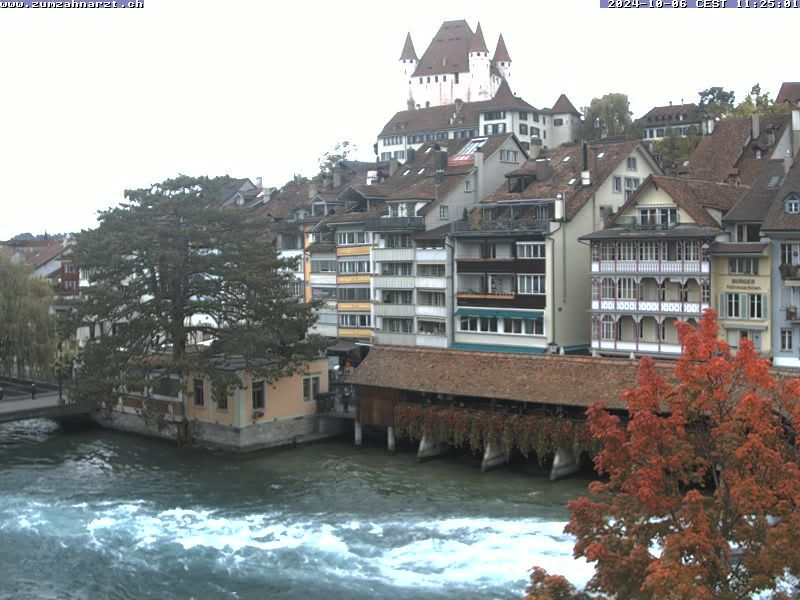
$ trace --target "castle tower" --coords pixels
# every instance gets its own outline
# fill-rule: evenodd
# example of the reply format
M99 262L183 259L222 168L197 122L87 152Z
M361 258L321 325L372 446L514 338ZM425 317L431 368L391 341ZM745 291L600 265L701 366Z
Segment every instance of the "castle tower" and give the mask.
M511 67L511 59L502 35L500 34L492 62L492 64L505 80L510 83Z
M478 23L475 33L472 37L468 51L468 57L470 77L469 89L467 95L466 101L478 101L491 99L492 95L490 76L490 72L491 62L489 58L489 52L485 42L480 23ZM454 94L458 94L458 90L454 90Z
M414 109L414 103L411 82L412 76L418 65L419 61L415 51L409 31L407 35L401 55L399 59L400 63L403 80L403 87L406 91L406 103L408 109Z

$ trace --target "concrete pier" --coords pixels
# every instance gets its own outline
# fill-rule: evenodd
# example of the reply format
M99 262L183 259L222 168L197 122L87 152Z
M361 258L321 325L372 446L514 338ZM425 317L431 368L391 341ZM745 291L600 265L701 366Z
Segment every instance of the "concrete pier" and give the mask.
M566 477L575 473L579 470L579 463L577 458L573 449L562 445L556 452L550 474L550 480L553 481Z
M354 442L357 447L362 446L362 427L360 421L356 419L354 422Z
M447 444L443 443L436 439L430 436L423 435L422 439L420 441L417 454L417 459L419 462L442 455L448 452L449 448Z
M387 427L387 448L390 453L395 454L396 444L394 431L392 426Z
M488 443L485 449L481 466L481 471L484 472L506 464L506 459L505 450L502 442Z

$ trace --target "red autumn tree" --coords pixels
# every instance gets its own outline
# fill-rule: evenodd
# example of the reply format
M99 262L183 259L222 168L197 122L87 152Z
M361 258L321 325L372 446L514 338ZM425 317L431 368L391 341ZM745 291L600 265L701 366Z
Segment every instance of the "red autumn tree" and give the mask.
M570 502L571 519L565 530L576 537L574 555L595 563L595 572L585 589L618 600L750 600L760 593L773 599L797 597L800 574L800 464L795 440L800 430L800 379L774 378L767 361L758 357L750 340L743 340L737 353L733 356L727 343L719 339L715 312L708 310L697 329L685 324L678 324L683 351L672 377L665 378L650 358L641 360L638 386L622 393L630 412L625 420L596 404L588 410L589 429L602 448L595 458L596 469L608 479L590 484L590 495ZM561 578L533 568L527 600L577 600L586 597Z

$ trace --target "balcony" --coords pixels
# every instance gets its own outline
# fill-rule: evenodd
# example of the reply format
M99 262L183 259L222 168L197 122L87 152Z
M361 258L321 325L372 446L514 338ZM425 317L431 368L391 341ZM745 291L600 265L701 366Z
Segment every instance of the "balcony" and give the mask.
M416 334L410 333L398 333L379 331L374 334L378 345L414 346L416 341Z
M672 229L679 225L679 219L676 218L675 220L664 223L646 222L641 222L637 217L627 217L629 218L620 219L619 224L628 230L667 230Z
M634 312L655 313L678 314L687 314L700 316L704 310L710 307L709 303L693 302L667 301L625 300L601 299L603 300L592 300L591 309L597 311L620 312Z
M367 219L365 229L369 231L404 230L413 230L424 231L425 227L424 217L386 217Z
M415 283L416 288L425 289L439 289L443 290L446 289L447 281L445 277L424 277L416 276Z
M447 258L447 251L444 249L417 249L415 257L417 262L445 262Z
M680 355L681 351L680 344L662 341L632 341L598 340L591 340L591 347L600 351L621 352L629 353L630 352L648 354L657 354Z
M451 223L451 232L456 233L503 233L507 232L530 233L542 233L550 231L550 219L502 219L500 220L485 221L478 223L472 223L468 221L459 221Z
M372 278L376 289L414 289L415 278L412 276L377 275Z
M543 309L546 307L546 296L543 294L530 294L498 293L494 294L470 291L463 291L456 294L458 306L467 307L512 308L520 308Z
M800 322L800 310L795 306L787 306L785 310L786 312L786 321L794 323Z
M420 317L446 318L447 314L447 309L445 306L423 305L416 305L415 314Z
M412 248L375 248L372 253L374 262L389 261L395 261L410 262L414 261L415 255L415 250Z
M546 264L545 259L494 258L457 258L457 268L459 273L545 273L546 269Z
M800 280L800 265L796 264L780 264L779 269L780 273L783 280Z
M418 346L440 348L447 348L447 337L443 335L425 334L416 334L416 345Z
M374 306L375 314L376 316L387 317L413 317L415 313L415 305L408 304L376 303Z
M591 262L591 273L658 273L669 274L692 273L703 273L708 274L710 270L710 261L704 260L671 261L659 260L644 260L640 261L634 260L602 260Z

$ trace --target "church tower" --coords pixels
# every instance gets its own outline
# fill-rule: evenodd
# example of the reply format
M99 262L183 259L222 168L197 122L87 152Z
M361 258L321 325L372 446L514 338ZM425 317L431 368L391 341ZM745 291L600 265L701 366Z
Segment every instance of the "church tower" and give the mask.
M470 75L469 89L465 100L470 102L491 99L492 93L490 78L490 72L491 62L489 58L489 52L485 42L480 23L478 23L475 33L472 37L468 52L469 69ZM456 95L458 90L453 90Z
M407 35L400 58L400 63L403 80L403 87L406 91L406 105L409 110L414 108L414 101L412 91L411 78L418 65L418 58L415 51L409 31Z
M510 84L511 66L511 59L502 35L500 34L492 62L492 64L505 80Z

